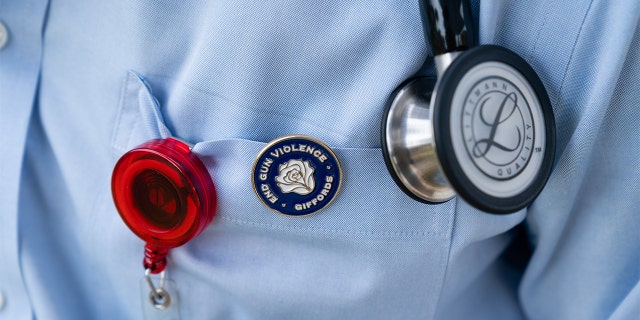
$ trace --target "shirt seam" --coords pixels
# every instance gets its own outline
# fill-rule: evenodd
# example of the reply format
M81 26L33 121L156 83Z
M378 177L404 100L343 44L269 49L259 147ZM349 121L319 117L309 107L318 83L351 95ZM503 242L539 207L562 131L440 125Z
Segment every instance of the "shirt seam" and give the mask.
M572 46L571 52L569 56L569 59L565 67L563 74L562 80L558 89L558 95L555 102L556 103L552 105L558 106L558 105L562 99L563 95L563 91L566 82L568 71L574 59L574 55L578 42L582 35L582 33L585 23L590 11L593 4L593 0L591 0L588 6L582 19L581 24L576 37ZM535 46L534 51L535 53Z
M454 204L451 210L450 216L452 216L449 221L448 233L449 237L448 249L446 253L446 257L443 268L442 276L439 285L439 291L437 296L437 300L435 305L435 309L432 316L436 317L440 309L440 305L442 298L444 285L446 281L447 276L449 269L452 251L454 231L456 223L458 212L457 208L458 204L458 199L456 196Z
M364 230L344 229L334 228L312 227L288 226L263 222L250 221L226 217L219 217L218 219L228 222L240 225L267 228L288 231L308 231L321 232L331 234L358 235L371 235L394 236L403 236L407 237L412 236L418 237L433 236L446 237L448 233L446 232L443 233L426 231L382 231Z

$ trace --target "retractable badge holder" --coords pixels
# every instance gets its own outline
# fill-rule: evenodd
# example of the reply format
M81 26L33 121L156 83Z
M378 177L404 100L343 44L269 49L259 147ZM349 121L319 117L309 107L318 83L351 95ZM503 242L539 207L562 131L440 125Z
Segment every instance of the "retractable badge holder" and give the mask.
M408 79L391 95L383 119L381 132L383 155L390 173L400 188L411 197L424 203L441 203L457 195L480 210L498 214L514 212L527 206L538 196L550 175L555 149L555 122L550 102L542 82L526 61L508 49L493 45L484 45L470 48L475 42L475 29L468 0L422 0L420 4L425 32L432 48L438 78L419 76Z
M165 277L165 271L169 249L183 245L201 233L214 217L216 208L216 191L211 177L202 161L192 152L187 144L172 138L149 141L125 153L116 164L112 177L112 193L117 210L128 227L139 237L146 242L143 263L145 271L145 282L149 289L148 302L144 307L146 316L151 305L151 312L163 310L164 314L155 314L151 317L178 318L177 299L168 286L169 282ZM160 274L159 285L155 285L151 276Z

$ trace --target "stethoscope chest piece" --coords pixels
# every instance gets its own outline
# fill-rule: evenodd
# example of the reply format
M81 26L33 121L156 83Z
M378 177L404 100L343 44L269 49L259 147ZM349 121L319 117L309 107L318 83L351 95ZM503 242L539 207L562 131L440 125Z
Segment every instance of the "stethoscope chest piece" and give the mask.
M436 80L432 77L417 77L408 80L396 90L388 104L382 127L382 145L383 155L389 171L397 184L405 193L417 200L436 203L446 201L455 196L455 192L451 187L443 172L436 156L433 129L431 99Z
M545 88L535 72L520 56L505 48L489 44L462 51L439 51L435 61L439 76L437 80L433 77L415 77L406 81L390 97L382 123L382 148L385 161L391 175L402 190L416 200L428 203L438 203L446 201L457 195L477 208L487 212L500 214L514 212L529 205L542 190L551 172L555 150L555 123L552 109ZM441 9L450 4L442 1L442 8L435 8L443 12L465 12L459 10ZM448 44L443 40L433 51Z

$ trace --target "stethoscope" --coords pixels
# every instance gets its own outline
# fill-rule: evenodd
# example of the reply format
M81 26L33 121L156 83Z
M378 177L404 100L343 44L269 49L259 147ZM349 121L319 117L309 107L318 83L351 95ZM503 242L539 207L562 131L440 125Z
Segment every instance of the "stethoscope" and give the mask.
M482 210L493 213L509 213L528 206L540 193L550 174L555 148L555 123L550 103L543 84L533 70L524 60L508 49L492 45L470 48L476 40L468 0L422 0L420 4L424 27L432 48L438 78L418 76L406 80L391 96L382 121L382 149L384 159L393 179L406 194L421 202L440 203L459 195L469 203ZM164 274L168 250L184 244L201 233L214 218L217 203L214 183L206 167L187 143L174 138L149 141L125 153L116 164L112 177L112 193L117 210L127 226L146 243L143 264L146 279L151 288L150 301L158 310L170 306L169 294L163 288L154 286L150 274ZM314 150L304 149L310 154L321 151L323 144L311 140ZM317 159L332 153L328 147ZM336 165L326 166L332 170L340 170L336 159ZM300 142L291 149L303 146ZM330 194L319 193L318 197Z
M416 76L407 80L392 93L382 120L381 137L383 154L388 170L399 187L412 198L425 203L440 203L453 198L456 194L477 208L487 212L501 214L514 212L530 205L542 190L550 174L555 152L555 122L550 102L543 84L529 64L511 50L493 45L484 45L471 48L475 43L475 31L468 0L421 0L420 5L425 33L433 51L435 67L438 77Z

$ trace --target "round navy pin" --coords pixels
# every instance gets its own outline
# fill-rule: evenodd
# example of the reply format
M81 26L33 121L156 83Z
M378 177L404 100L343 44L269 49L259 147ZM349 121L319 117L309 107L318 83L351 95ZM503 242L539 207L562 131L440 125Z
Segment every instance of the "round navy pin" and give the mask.
M342 174L340 163L334 152L320 140L304 135L288 135L276 139L270 142L260 151L253 166L252 179L252 186L257 196L265 206L275 212L289 216L304 216L313 214L325 208L334 200L340 189Z

